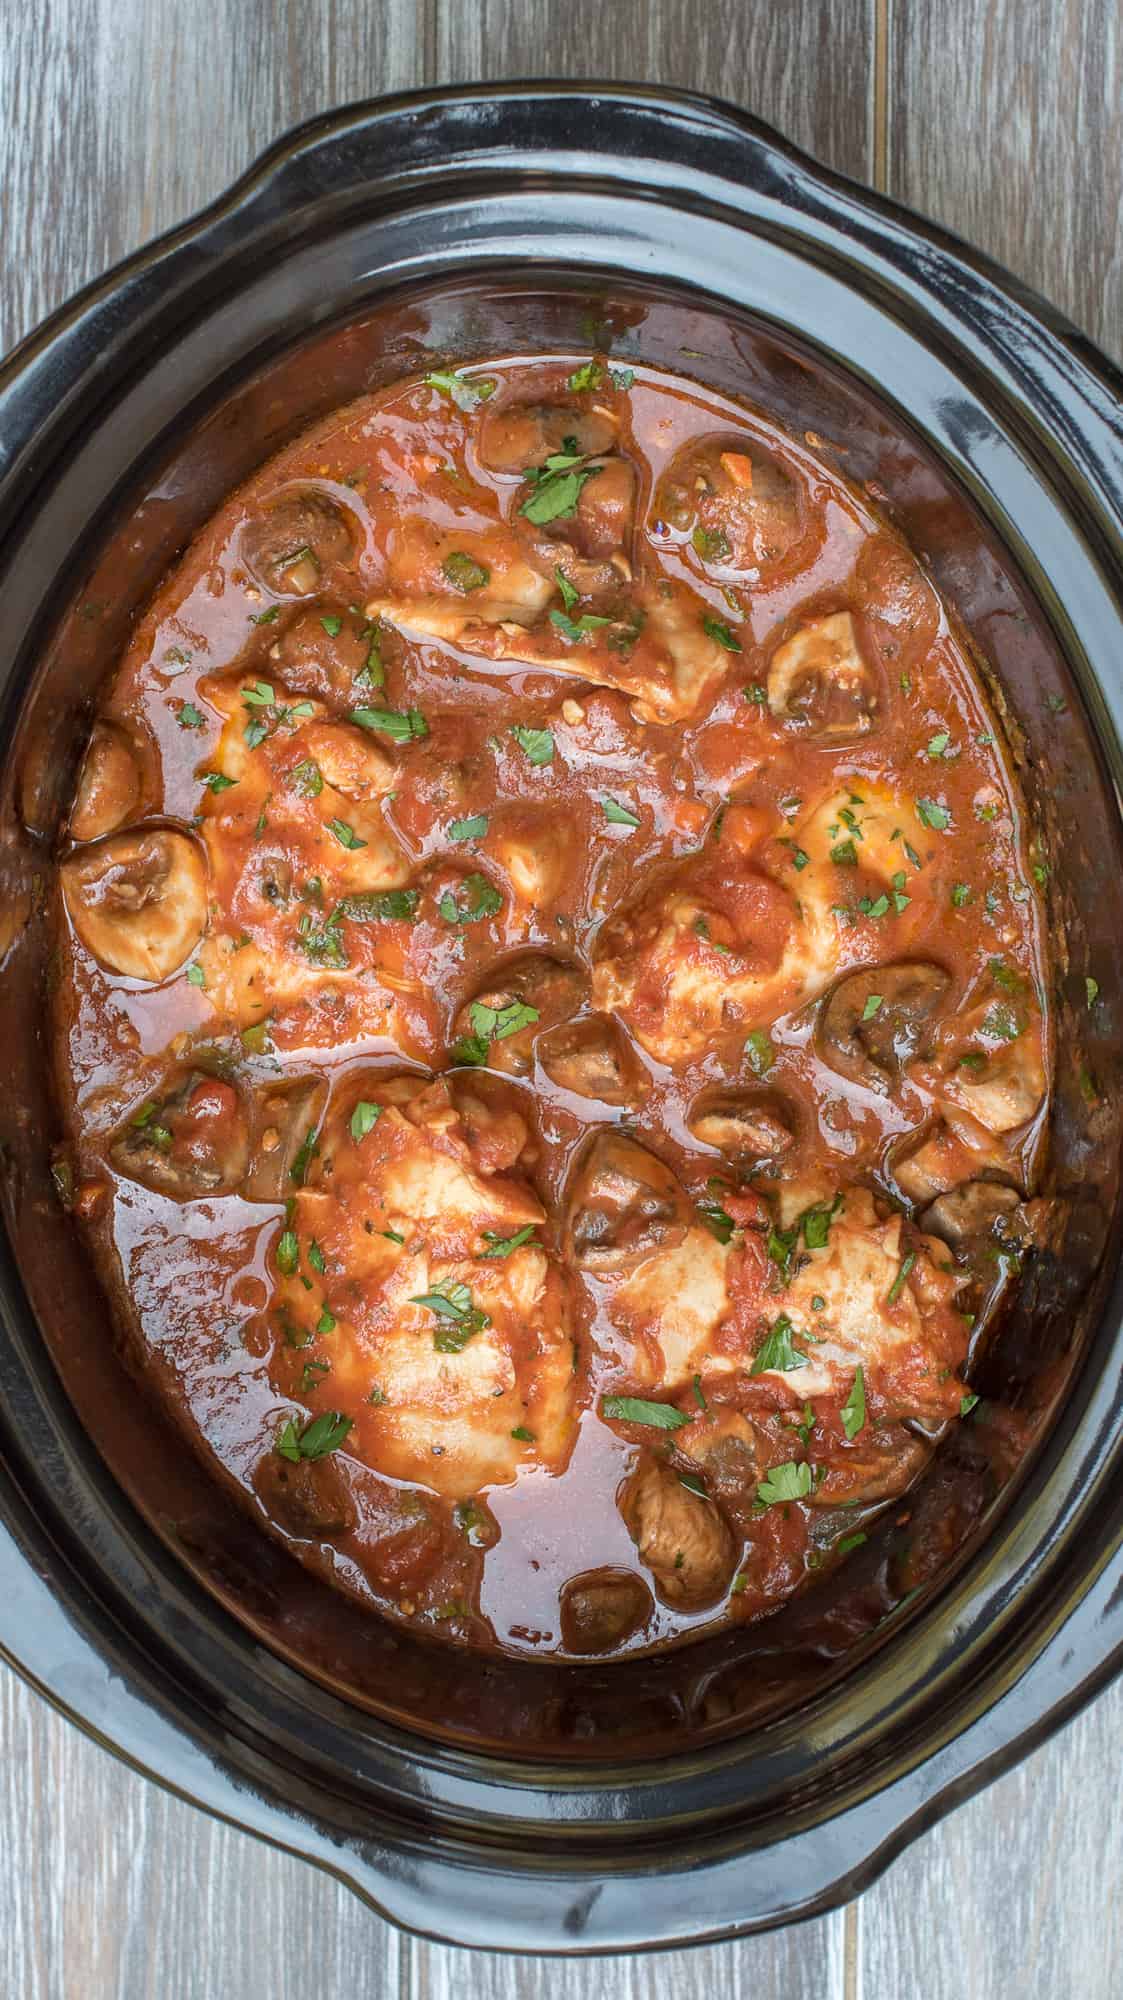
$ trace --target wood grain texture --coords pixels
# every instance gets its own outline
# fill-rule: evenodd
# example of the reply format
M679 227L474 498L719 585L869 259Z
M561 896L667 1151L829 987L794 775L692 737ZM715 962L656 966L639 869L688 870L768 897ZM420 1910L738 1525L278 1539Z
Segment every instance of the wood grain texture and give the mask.
M1123 357L1123 13L1115 0L939 0L892 0L888 101L889 191L963 234L1041 291L1118 359Z
M808 0L380 0L215 0L203 11L174 0L11 0L0 42L0 352L88 277L211 198L289 125L334 104L428 82L555 75L640 78L709 91L746 105L838 168L867 180L883 160L890 190L969 235L1027 277L1118 352L1120 341L1123 143L1118 13L1097 0ZM244 2000L349 1994L411 2000L646 2000L903 2000L1116 1999L1123 1921L1110 1888L1123 1871L1123 1824L1113 1776L1123 1714L1123 1689L1114 1689L1061 1737L919 1842L846 1914L747 1943L658 1958L565 1963L471 1955L400 1939L331 1879L211 1820L124 1769L0 1669L0 1994L16 2000ZM883 90L874 91L874 48L880 43Z

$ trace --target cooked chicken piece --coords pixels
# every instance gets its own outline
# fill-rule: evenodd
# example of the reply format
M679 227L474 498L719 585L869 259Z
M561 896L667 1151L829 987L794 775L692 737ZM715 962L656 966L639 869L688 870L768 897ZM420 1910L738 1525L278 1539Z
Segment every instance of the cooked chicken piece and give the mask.
M249 1156L249 1137L246 1113L236 1086L201 1070L190 1070L171 1076L161 1094L142 1103L110 1147L110 1159L118 1172L154 1191L182 1201L235 1191L243 1181Z
M492 1132L462 1117L446 1084L374 1071L351 1076L332 1102L325 1126L307 1149L307 1170L275 1250L276 1284L271 1319L279 1337L274 1360L287 1392L351 1418L345 1450L376 1471L457 1498L477 1495L486 1485L511 1483L524 1464L561 1470L574 1440L576 1380L567 1291L562 1272L536 1239L545 1212L527 1185L485 1169Z
M832 742L865 734L872 728L879 704L879 689L875 670L862 658L850 612L843 612L808 620L772 654L767 677L768 704L772 714L812 734Z
M546 814L531 808L508 807L492 819L486 850L506 879L514 899L532 911L548 907L561 887L567 862L567 849L564 831L555 814Z
M803 910L789 891L735 851L723 831L720 840L666 872L606 924L599 937L592 986L593 1006L618 1013L630 1033L659 1061L671 1065L689 1060L717 1042L727 1042L771 1021L830 981L838 955L838 929L832 919L825 925Z
M756 571L784 560L804 532L800 495L791 477L753 440L735 435L721 435L690 444L677 455L657 487L653 510L656 517L691 535L694 550L703 565Z
M326 571L353 566L357 549L352 526L342 508L327 494L306 488L278 496L244 524L241 533L241 554L250 572L273 593L305 597L318 591Z
M323 993L343 994L351 1035L393 1033L397 1004L392 979L403 976L403 929L416 913L417 893L405 890L411 868L381 812L381 798L395 783L395 765L376 735L350 723L328 721L313 700L297 700L275 683L247 680L204 683L205 697L228 718L210 764L200 811L218 914L199 959L214 1008L244 1029L302 1001L312 1008ZM312 1039L338 1039L343 1016L306 1023ZM369 976L385 971L387 984Z
M484 1063L503 1073L526 1076L533 1070L535 1039L540 1032L570 1018L584 1003L589 982L579 967L534 952L524 954L495 969L486 987L457 1011L452 1030L453 1060Z
M261 1090L257 1105L257 1136L246 1179L241 1190L245 1200L271 1202L287 1199L293 1188L293 1169L319 1125L328 1089L323 1077L290 1078Z
M493 471L516 473L543 466L549 457L574 453L582 457L608 453L616 447L619 423L611 410L569 405L504 403L487 405L480 419L477 450L481 464Z
M679 1473L645 1454L621 1493L620 1508L641 1560L650 1569L656 1590L667 1603L682 1609L699 1609L716 1601L725 1591L732 1575L736 1553L732 1535L718 1508L683 1485Z
M136 815L142 792L142 775L134 747L125 731L116 723L102 719L95 723L82 765L70 821L70 835L77 842L102 838Z
M439 530L421 519L409 518L403 521L391 549L384 595L367 606L367 616L383 615L404 629L456 640L475 624L494 625L507 620L524 626L534 623L558 588L547 568L544 575L526 561L523 543L501 522L481 530Z
M567 1651L582 1655L604 1653L616 1650L648 1623L654 1608L650 1592L640 1577L627 1572L604 1569L590 1571L569 1579L560 1595L560 1616L563 1643Z
M921 962L903 962L864 969L843 979L828 998L819 1023L819 1045L827 1061L840 1072L881 1090L887 1089L919 1054L926 1032L943 1007L951 985L950 975L939 966Z
M680 1243L691 1221L691 1209L683 1189L670 1169L638 1143L615 1130L597 1133L578 1165L567 1196L567 1238L573 1260L582 1268L596 1272L621 1270L659 1247Z
M710 1090L692 1105L688 1120L689 1129L700 1142L714 1147L736 1162L760 1164L779 1161L791 1148L794 1138L792 1110L776 1093L762 1091Z
M595 1015L555 1029L540 1039L536 1052L542 1069L552 1083L576 1096L623 1108L638 1106L647 1094L650 1081L616 1022L602 1015Z
M180 969L202 938L207 922L207 869L199 845L186 834L163 827L141 827L111 836L72 854L59 868L62 890L69 918L82 944L109 971L151 983L162 982Z
M609 1319L625 1338L625 1364L629 1379L660 1393L683 1386L702 1367L725 1372L738 1366L737 1354L714 1352L714 1337L730 1310L729 1279L731 1248L719 1241L709 1228L693 1222L681 1239L654 1249L617 1286L607 1307Z

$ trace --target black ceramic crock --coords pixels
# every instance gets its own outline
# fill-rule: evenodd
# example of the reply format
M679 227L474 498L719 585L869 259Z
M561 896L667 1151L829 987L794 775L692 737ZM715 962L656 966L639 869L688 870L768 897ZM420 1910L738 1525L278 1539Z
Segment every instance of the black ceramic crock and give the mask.
M818 168L747 116L694 97L605 86L527 85L399 97L322 117L281 142L220 202L86 290L20 347L0 372L0 678L4 754L0 881L5 1006L0 1095L5 1230L0 1271L0 1650L33 1685L122 1758L198 1803L336 1872L386 1915L425 1934L493 1948L580 1952L718 1938L820 1911L861 1889L910 1838L1057 1726L1115 1672L1123 1654L1123 1442L1120 1437L1118 958L1123 926L1117 723L1123 710L1121 377L1075 331L999 271L930 225ZM191 1533L181 1502L204 1482L118 1360L91 1275L49 1179L54 1124L44 1027L45 879L89 704L158 575L230 487L313 416L422 362L564 343L662 362L765 404L830 448L913 539L991 668L1035 821L1039 879L1057 939L1058 1088L1051 1174L1067 1219L1063 1253L1038 1261L979 1386L1033 1414L1041 1440L1018 1478L986 1499L956 1560L812 1682L779 1645L733 1637L635 1667L510 1670L423 1646L371 1621L365 1685L349 1689L323 1638L333 1614L251 1526ZM57 1329L78 1314L84 1359L59 1381ZM299 1600L303 1640L321 1634L317 1676L301 1672L291 1606ZM754 1675L773 1697L753 1710Z

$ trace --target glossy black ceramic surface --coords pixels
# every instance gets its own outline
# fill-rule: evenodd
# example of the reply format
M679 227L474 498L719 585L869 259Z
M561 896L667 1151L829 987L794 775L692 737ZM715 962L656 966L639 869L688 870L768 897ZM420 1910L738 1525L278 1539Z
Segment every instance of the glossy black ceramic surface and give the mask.
M717 1937L824 1909L860 1888L916 1832L1043 1736L1115 1672L1123 1654L1123 1446L1119 1434L1118 1002L1112 977L1123 927L1118 723L1123 713L1123 382L1073 330L959 243L814 166L749 118L696 98L595 86L528 86L397 98L321 119L279 144L220 204L97 283L32 336L0 372L0 693L6 764L0 808L0 939L7 950L0 1100L6 1234L0 1271L0 1650L36 1687L121 1755L196 1801L337 1871L388 1915L423 1932L494 1949L590 1951ZM232 484L318 412L420 361L593 337L624 359L637 352L758 400L830 442L916 544L998 676L1051 873L1048 892L1071 956L1060 963L1056 1182L1072 1215L1064 1255L1036 1267L985 1388L1039 1410L1044 1442L1016 1487L981 1501L977 1529L949 1574L852 1648L818 1646L817 1692L765 1628L635 1669L458 1668L371 1624L369 1677L356 1706L324 1649L317 1681L289 1662L318 1607L302 1598L300 1632L276 1607L288 1587L244 1533L222 1545L159 1521L150 1495L122 1486L83 1428L110 1381L119 1441L153 1417L113 1353L89 1273L50 1187L52 1109L43 1038L41 885L91 699L135 613L174 554ZM51 1330L78 1310L90 1317L89 1379L57 1377ZM1079 1014L1086 970L1097 972L1104 996L1093 1024ZM168 1493L190 1476L168 1446Z

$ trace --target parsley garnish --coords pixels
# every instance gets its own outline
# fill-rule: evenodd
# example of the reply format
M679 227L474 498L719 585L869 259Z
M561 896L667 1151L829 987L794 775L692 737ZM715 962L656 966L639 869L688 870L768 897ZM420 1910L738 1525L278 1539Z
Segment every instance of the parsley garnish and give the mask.
M451 551L442 564L442 573L451 586L463 594L468 594L484 587L490 582L490 570L464 551Z
M764 1480L757 1485L758 1502L763 1506L788 1502L805 1498L811 1493L813 1481L812 1468L807 1461L791 1461L772 1468Z
M536 1225L531 1224L525 1226L510 1236L505 1238L492 1231L483 1231L484 1240L492 1246L480 1253L481 1258L489 1260L505 1260L516 1250L531 1242L534 1237Z
M442 894L438 904L439 915L449 924L460 925L487 919L497 914L503 904L502 895L486 877L478 872L465 876L462 887L466 901L459 903L451 890Z
M601 469L600 465L580 466L579 455L564 453L548 458L544 468L536 468L526 476L534 479L533 489L522 504L519 511L536 526L558 519L571 517L576 514L579 499L585 481Z
M916 1261L916 1255L915 1251L909 1251L902 1260L899 1270L888 1291L887 1298L889 1304L895 1304Z
M382 1114L383 1108L380 1104L366 1100L358 1100L354 1106L350 1120L350 1134L355 1143L361 1143L373 1128Z
M358 923L390 921L412 921L415 917L420 895L418 889L402 889L356 892L345 895L340 901L334 914Z
M762 1077L774 1066L775 1054L771 1040L767 1032L763 1030L752 1030L747 1038L745 1050L746 1058L750 1067L758 1077Z
M626 1396L605 1396L602 1400L602 1414L608 1419L638 1424L658 1429L675 1430L691 1422L691 1416L669 1404Z
M774 1323L754 1359L750 1374L755 1375L768 1371L791 1372L808 1365L808 1357L794 1346L792 1337L795 1330L789 1317L782 1313Z
M470 412L482 401L493 395L498 385L494 378L481 377L470 379L457 373L442 371L433 371L424 378L426 385L437 390L451 400L461 411Z
M515 725L510 732L531 763L537 767L545 766L552 762L555 747L553 733L547 729Z
M414 709L404 712L362 706L351 710L349 719L355 724L372 732L385 734L397 742L422 739L429 735L428 724L420 711Z
M294 1418L287 1419L278 1437L276 1447L279 1454L294 1463L304 1460L316 1460L334 1452L342 1445L352 1426L352 1420L339 1412L327 1411L318 1416L298 1432Z
M637 815L629 808L607 795L602 795L600 802L606 819L609 823L623 825L633 829L638 828L640 821Z
M723 649L732 653L740 653L742 649L740 642L732 632L726 623L711 615L705 615L702 620L703 631Z
M842 1407L841 1418L847 1438L852 1441L864 1427L866 1420L866 1404L863 1368L858 1365L846 1404Z
M435 1350L445 1353L460 1353L473 1336L491 1324L489 1316L473 1304L470 1289L461 1282L451 1286L447 1293L436 1292L414 1296L410 1302L428 1308L436 1316L438 1324L433 1336Z
M951 815L948 809L932 799L922 798L915 801L915 807L918 819L926 826L934 830L943 831L950 827Z
M177 720L181 728L198 729L204 727L204 718L200 711L190 703L184 702L177 714Z
M731 1241L735 1226L733 1219L721 1205L716 1203L700 1204L697 1211L699 1219L720 1244L726 1245Z
M448 838L454 842L461 842L483 838L488 831L489 819L485 813L449 823L447 830Z
M356 850L366 846L367 842L356 834L350 825L338 818L333 818L327 824L327 830L331 832L340 845L349 850Z

